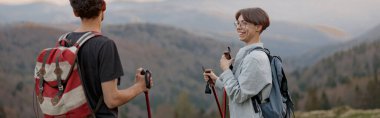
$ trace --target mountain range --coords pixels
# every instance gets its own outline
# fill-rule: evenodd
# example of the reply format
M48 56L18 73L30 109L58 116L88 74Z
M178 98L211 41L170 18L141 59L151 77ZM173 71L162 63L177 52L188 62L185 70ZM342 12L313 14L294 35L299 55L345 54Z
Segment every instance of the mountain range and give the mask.
M320 54L316 53L309 53L309 55L305 54L303 60L309 59L306 57L314 56L320 59L319 61L311 60L306 60L309 62L315 61L315 63L311 63L303 66L303 68L298 68L290 74L292 79L289 82L298 84L291 86L294 92L293 96L297 101L299 110L306 110L327 109L338 106L344 105L348 105L355 108L368 109L379 108L380 106L378 97L380 97L379 79L380 71L380 56L378 52L380 49L380 36L378 32L380 29L380 25L352 41L343 44L327 46L323 49L317 51L321 52ZM291 60L296 62L298 60Z
M133 84L133 75L136 68L143 67L152 70L155 81L155 85L151 92L151 99L153 114L158 117L169 118L182 113L181 109L190 110L183 116L190 117L194 116L203 117L215 117L216 107L212 97L203 93L205 84L202 78L201 67L214 68L216 73L220 73L218 61L222 53L228 46L232 46L233 56L243 44L237 38L233 24L234 19L233 14L240 2L232 4L230 9L223 1L216 3L208 1L196 2L186 1L164 2L164 1L147 3L118 1L110 3L107 10L102 33L116 42L124 70L120 88L125 88ZM263 34L261 38L264 46L270 49L273 54L283 57L285 69L289 76L289 85L298 110L328 109L332 107L343 105L349 105L355 108L379 108L380 101L376 101L380 89L376 86L379 73L379 57L378 53L380 24L368 31L362 31L361 35L349 33L345 30L331 25L317 25L288 21L279 21L273 20L269 28ZM32 91L34 81L32 75L35 62L35 57L40 50L44 48L54 46L56 39L59 35L72 30L79 24L79 20L73 16L70 7L41 2L21 5L0 5L0 41L0 92L0 117L32 117L33 112ZM146 117L144 98L140 95L130 103L120 108L120 117ZM369 102L354 102L360 100Z
M212 4L212 2L198 2L184 1L178 2L140 3L116 1L109 4L104 22L107 25L116 25L134 23L150 23L168 25L187 30L201 36L223 41L228 44L233 45L242 45L238 39L237 34L233 25L234 20L233 11L224 7L226 3L222 2L219 4ZM262 40L267 48L271 49L274 54L284 57L288 57L299 56L305 53L309 50L333 44L339 44L349 40L351 36L341 29L331 26L309 25L300 23L285 21L272 21L270 27L263 34ZM49 3L30 3L32 4L16 5L0 5L0 17L4 18L1 22L5 24L9 23L26 22L33 22L41 24L48 24L59 29L68 30L64 26L67 24L78 24L79 20L73 16L71 9L68 5L63 6L59 6ZM215 6L216 8L206 7L211 5ZM195 6L203 6L201 7L193 7ZM8 11L12 11L11 15Z

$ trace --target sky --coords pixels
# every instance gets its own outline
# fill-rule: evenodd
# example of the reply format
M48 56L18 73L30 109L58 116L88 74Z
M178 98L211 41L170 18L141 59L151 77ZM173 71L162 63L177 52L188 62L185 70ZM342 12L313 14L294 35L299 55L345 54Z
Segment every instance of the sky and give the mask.
M295 22L301 24L322 25L331 26L345 31L349 33L353 33L368 30L380 24L380 0L232 0L163 0L104 0L108 3L119 1L125 1L142 3L163 2L183 3L180 1L187 1L187 3L195 3L201 1L208 4L200 7L209 7L217 12L223 12L229 15L234 14L237 9L256 6L261 7L267 11L271 18L270 20ZM69 0L0 0L0 4L25 4L35 2L48 2L64 6L69 4ZM180 7L187 7L185 4Z
M25 4L35 2L48 2L53 3L59 5L67 5L69 0L0 0L0 3L9 4ZM108 2L119 1L126 1L139 2L143 3L146 2L156 2L165 1L163 0L104 0Z

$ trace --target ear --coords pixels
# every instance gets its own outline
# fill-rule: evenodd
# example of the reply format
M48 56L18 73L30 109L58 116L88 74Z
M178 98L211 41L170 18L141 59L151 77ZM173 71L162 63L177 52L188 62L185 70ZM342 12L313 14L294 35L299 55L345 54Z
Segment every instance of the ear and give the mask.
M73 12L75 16L75 17L79 17L79 14L73 10Z
M261 32L262 30L262 25L256 25L255 28L256 32Z
M105 11L106 9L106 2L103 0L102 3L102 11Z

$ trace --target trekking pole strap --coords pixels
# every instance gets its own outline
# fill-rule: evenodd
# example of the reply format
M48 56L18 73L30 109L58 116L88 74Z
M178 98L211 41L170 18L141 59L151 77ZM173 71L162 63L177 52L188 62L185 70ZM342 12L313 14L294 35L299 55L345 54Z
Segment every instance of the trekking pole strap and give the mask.
M209 83L207 83L205 89L205 94L211 94L211 90L209 86L210 86Z
M255 113L258 113L259 111L258 107L259 109L259 103L258 105L259 101L260 101L258 96L257 95L251 98L253 106Z

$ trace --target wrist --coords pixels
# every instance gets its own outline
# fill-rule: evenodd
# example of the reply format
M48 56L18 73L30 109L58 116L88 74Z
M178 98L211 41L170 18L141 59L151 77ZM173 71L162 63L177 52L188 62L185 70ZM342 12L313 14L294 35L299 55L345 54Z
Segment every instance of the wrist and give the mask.
M140 93L144 92L145 88L145 84L140 83L136 83L135 85L137 89L138 93Z

